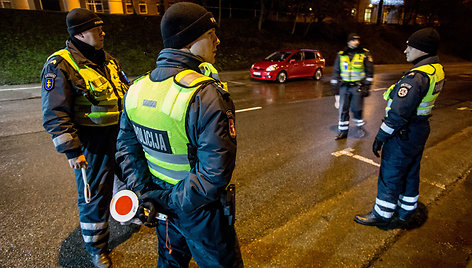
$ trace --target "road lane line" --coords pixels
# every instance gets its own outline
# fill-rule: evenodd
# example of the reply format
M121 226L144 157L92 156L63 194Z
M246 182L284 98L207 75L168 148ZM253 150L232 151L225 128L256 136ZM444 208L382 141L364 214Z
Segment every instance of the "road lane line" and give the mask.
M238 113L241 112L245 112L249 111L258 110L262 109L262 107L251 107L253 108L249 108L237 110L234 112Z
M375 88L377 89L372 89L372 91L378 91L385 90L388 88Z
M351 153L355 150L351 148L346 148L346 149L339 151L331 153L332 156L338 157L344 155L357 159L364 162L375 166L380 167L380 164L379 164L368 158L358 155Z
M41 88L41 86L37 86L35 87L31 87L15 88L8 88L0 89L0 93L2 91L11 91L22 90L33 89L37 89Z
M244 85L246 85L246 83L233 81L227 81L227 82L235 84Z
M436 187L441 189L444 190L446 189L446 186L443 184L436 182L429 181L428 179L422 178L420 180L429 184Z

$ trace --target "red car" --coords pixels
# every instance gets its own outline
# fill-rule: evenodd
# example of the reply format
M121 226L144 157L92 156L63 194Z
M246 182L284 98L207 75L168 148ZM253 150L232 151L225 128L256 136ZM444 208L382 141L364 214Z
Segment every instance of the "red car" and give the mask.
M318 50L306 49L297 49L295 50L283 50L272 53L262 61L256 63L251 66L250 73L251 78L255 79L275 81L283 83L288 79L294 78L311 77L316 80L320 80L324 72L325 64L325 60Z

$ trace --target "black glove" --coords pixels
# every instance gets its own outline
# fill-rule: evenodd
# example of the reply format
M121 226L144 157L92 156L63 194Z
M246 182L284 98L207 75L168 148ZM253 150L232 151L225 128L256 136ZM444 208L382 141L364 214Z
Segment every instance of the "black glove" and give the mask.
M370 85L366 84L362 84L358 90L361 94L362 97L368 97L370 94Z
M372 150L375 156L380 157L379 151L381 151L383 144L383 142L381 141L376 137L374 141L372 146Z
M156 227L158 222L158 220L156 217L158 212L153 202L148 199L144 200L146 201L141 202L141 204L140 204L137 212L138 218L142 221L145 226L150 227ZM147 210L148 214L146 217L145 209Z

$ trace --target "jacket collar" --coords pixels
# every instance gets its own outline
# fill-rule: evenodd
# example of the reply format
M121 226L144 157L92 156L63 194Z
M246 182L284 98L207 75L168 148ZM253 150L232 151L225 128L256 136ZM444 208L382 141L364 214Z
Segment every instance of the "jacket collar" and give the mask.
M203 62L202 58L187 52L178 49L166 48L159 53L156 63L156 68L151 72L150 77L152 81L162 81L171 77L184 70L190 69L200 73L199 65Z
M432 56L428 57L425 58L420 60L420 61L415 64L414 64L413 68L416 68L423 65L439 63L439 58L436 54L436 56Z
M84 65L91 66L99 66L90 60L86 58L70 40L67 40L66 43L66 47L65 47L71 54L74 60L78 66L82 68ZM105 64L106 66L111 59L111 56L105 51L104 50L105 56L104 66Z

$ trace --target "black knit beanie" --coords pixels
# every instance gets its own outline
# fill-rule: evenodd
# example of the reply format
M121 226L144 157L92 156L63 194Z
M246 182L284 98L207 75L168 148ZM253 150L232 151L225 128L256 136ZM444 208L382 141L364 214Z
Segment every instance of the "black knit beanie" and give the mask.
M80 8L75 8L68 13L66 17L67 30L72 37L77 34L98 26L103 25L103 21L94 13L88 9Z
M407 45L415 48L424 52L435 56L439 47L440 37L438 32L434 28L428 27L430 28L424 28L417 31L410 36L407 41Z
M161 23L161 32L165 49L166 48L173 48L180 49L194 41L203 34L209 30L217 26L216 21L211 12L209 12L203 7L197 4L189 2L178 2L169 7L163 16Z
M358 34L354 33L350 33L348 36L347 40L348 42L355 39L360 40L360 36Z

